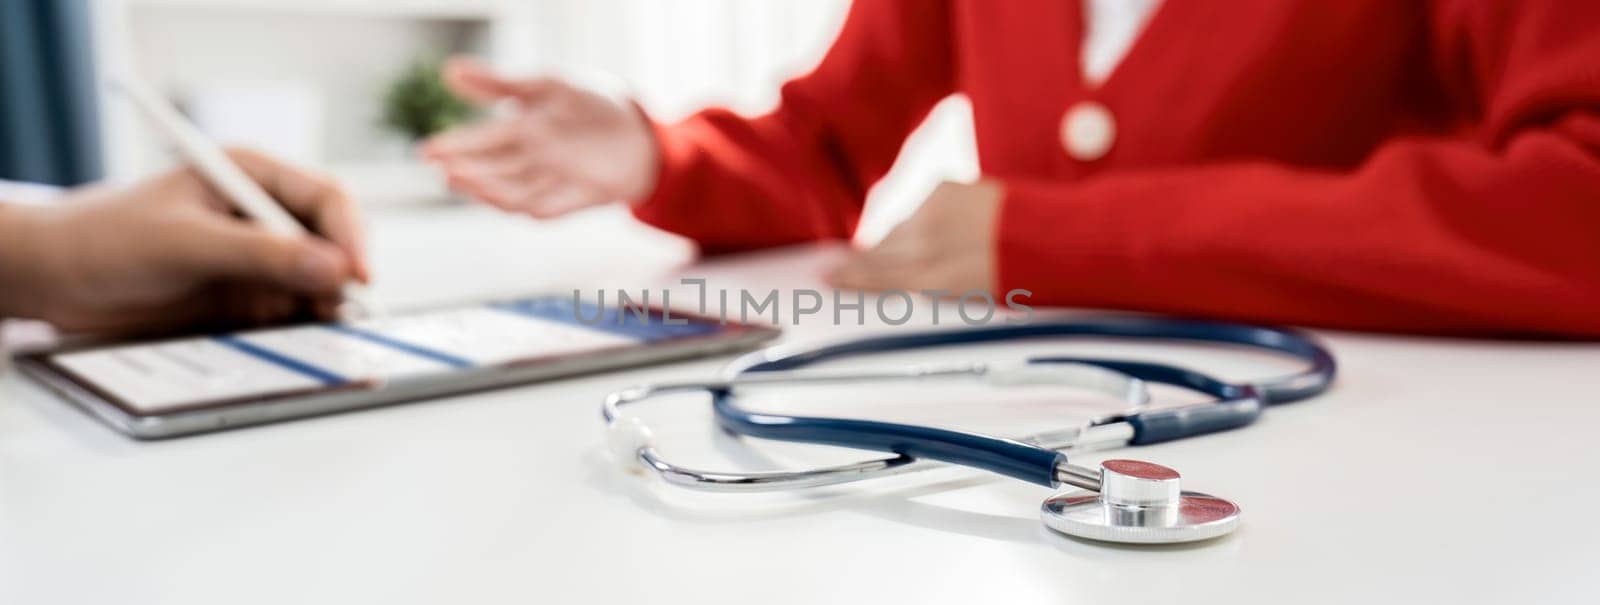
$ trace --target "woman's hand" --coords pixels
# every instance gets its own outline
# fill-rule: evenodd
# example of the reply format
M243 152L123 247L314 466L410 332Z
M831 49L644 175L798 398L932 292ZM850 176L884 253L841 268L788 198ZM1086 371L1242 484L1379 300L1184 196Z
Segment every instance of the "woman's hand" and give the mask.
M445 80L453 92L479 105L509 100L510 114L446 132L432 138L422 147L423 156L443 167L452 188L498 207L542 218L555 217L581 208L619 200L636 200L647 196L655 186L658 157L650 126L641 113L632 106L552 78L513 80L502 78L467 59L454 59L446 65Z
M72 192L55 207L0 207L0 315L45 319L63 330L123 334L276 322L299 317L330 317L338 302L340 285L351 279L368 280L362 232L354 205L332 181L281 164L257 153L235 151L229 156L320 237L286 237L270 233L236 216L224 200L190 169L179 169L129 188L96 187Z
M872 290L941 290L956 294L975 289L988 289L994 287L995 241L996 222L1002 196L1002 186L992 182L969 184L946 182L939 185L912 216L895 228L875 247L857 252L828 274L828 282L836 287Z

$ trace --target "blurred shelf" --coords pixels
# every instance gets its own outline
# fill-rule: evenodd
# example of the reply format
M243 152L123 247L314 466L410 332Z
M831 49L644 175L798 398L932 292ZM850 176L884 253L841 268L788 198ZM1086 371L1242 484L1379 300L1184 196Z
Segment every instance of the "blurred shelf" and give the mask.
M145 8L178 9L194 11L248 12L426 19L489 20L502 15L511 4L506 0L452 0L448 1L430 0L125 0L128 7L138 9Z
M97 63L103 72L134 71L182 103L208 90L255 87L308 90L314 117L314 153L281 152L287 158L308 165L330 166L362 203L391 204L437 203L451 198L437 175L392 151L392 136L381 127L382 100L395 75L416 58L468 52L505 65L507 56L530 57L533 35L526 31L532 2L521 0L93 0ZM164 168L172 161L157 138L151 137L141 117L113 94L101 96L104 163L108 179L127 182ZM251 140L247 127L231 144L267 148L271 145Z

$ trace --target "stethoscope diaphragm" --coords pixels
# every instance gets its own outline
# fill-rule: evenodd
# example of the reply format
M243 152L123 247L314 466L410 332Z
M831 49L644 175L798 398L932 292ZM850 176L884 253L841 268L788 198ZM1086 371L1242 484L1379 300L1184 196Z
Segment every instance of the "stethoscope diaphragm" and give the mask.
M1106 542L1154 544L1191 542L1219 537L1237 529L1241 509L1233 502L1201 493L1181 491L1179 473L1167 467L1137 460L1106 460L1100 467L1099 493L1076 490L1060 493L1045 500L1041 507L1041 519L1046 526L1071 536Z

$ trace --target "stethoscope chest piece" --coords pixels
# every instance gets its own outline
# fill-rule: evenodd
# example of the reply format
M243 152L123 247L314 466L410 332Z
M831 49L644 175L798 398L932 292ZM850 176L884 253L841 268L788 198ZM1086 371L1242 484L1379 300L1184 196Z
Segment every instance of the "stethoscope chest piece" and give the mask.
M1107 460L1100 465L1100 493L1088 493L1078 490L1055 495L1041 504L1041 519L1046 526L1071 536L1107 542L1155 544L1189 542L1219 537L1237 529L1240 510L1233 502L1199 493L1180 491L1180 475L1171 468L1135 460Z

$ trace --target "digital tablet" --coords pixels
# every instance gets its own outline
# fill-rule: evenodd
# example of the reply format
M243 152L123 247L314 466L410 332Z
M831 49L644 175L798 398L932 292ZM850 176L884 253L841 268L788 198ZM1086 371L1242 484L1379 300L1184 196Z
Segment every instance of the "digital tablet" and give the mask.
M654 308L606 308L556 296L461 307L355 322L305 325L148 342L69 348L29 353L18 358L19 369L126 434L139 438L166 438L430 398L555 378L752 348L775 337L779 330L769 326L735 323Z

